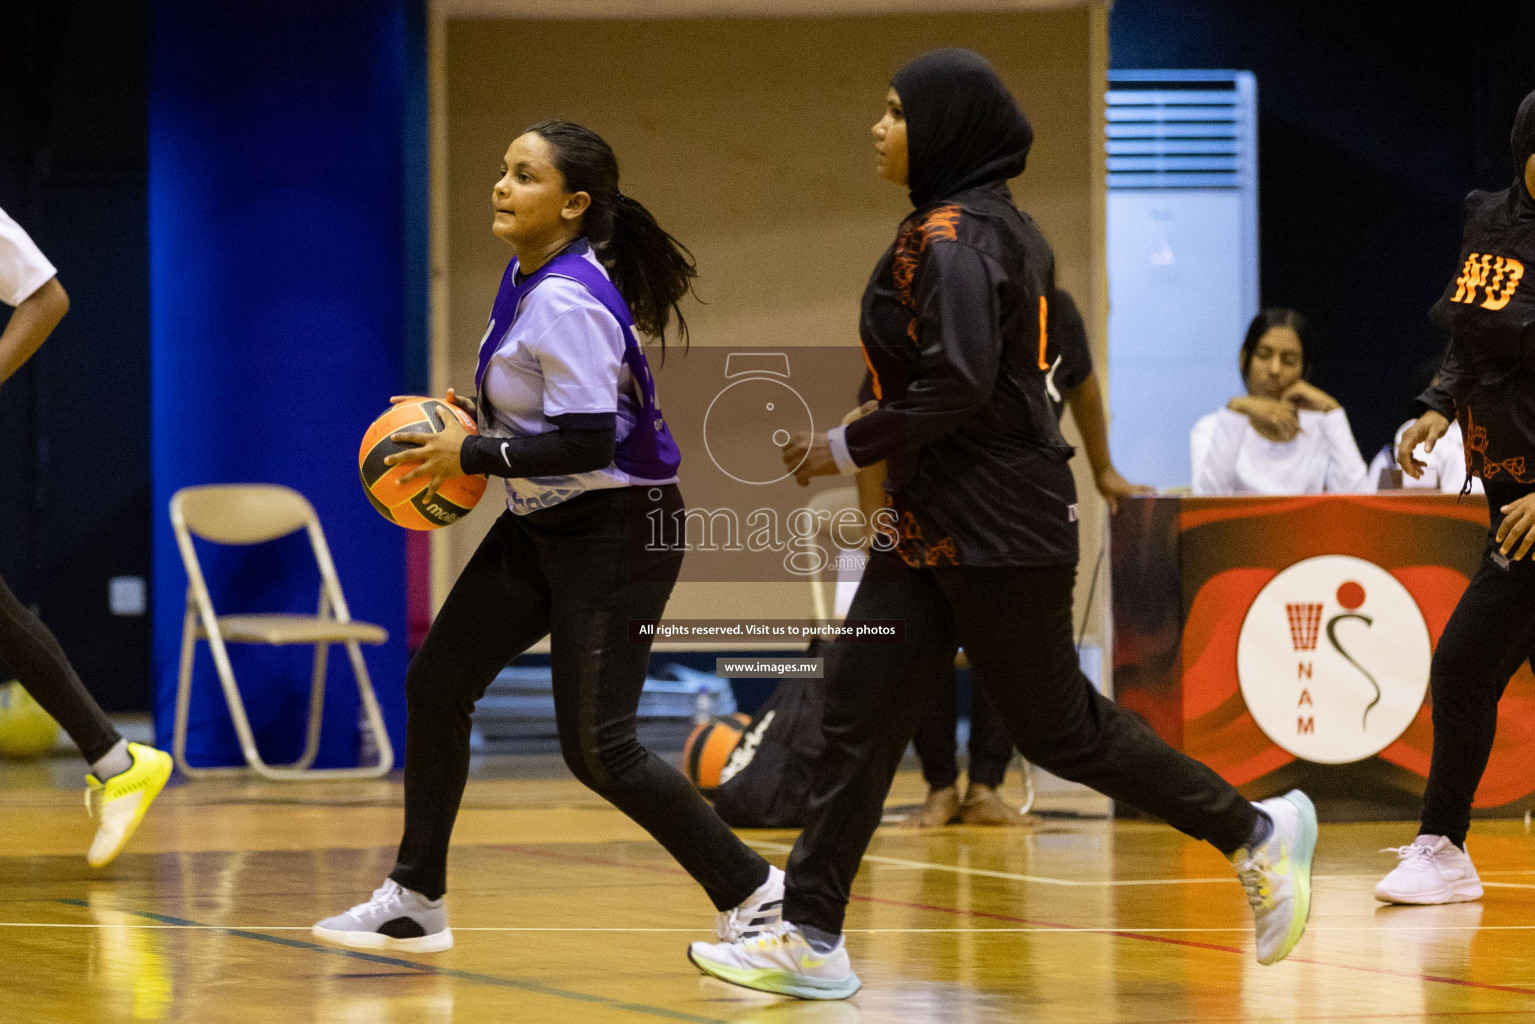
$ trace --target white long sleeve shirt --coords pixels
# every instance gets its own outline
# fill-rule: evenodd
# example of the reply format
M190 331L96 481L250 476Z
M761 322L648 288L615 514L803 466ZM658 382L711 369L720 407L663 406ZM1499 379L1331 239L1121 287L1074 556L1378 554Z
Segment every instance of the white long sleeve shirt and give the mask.
M1464 486L1467 476L1462 431L1457 421L1451 420L1448 428L1430 454L1421 443L1414 449L1414 458L1427 466L1421 478L1415 479L1403 473L1401 485L1403 489L1420 489L1435 490L1447 494L1459 494ZM1369 478L1377 487L1381 471L1397 468L1395 453L1404 433L1415 421L1410 419L1398 429L1390 446L1378 452L1370 466ZM1482 480L1473 478L1471 493L1483 493Z
M1307 410L1298 411L1300 432L1289 442L1267 441L1252 426L1247 416L1223 408L1198 420L1190 435L1194 495L1281 495L1366 492L1372 489L1367 468L1342 408L1323 413Z

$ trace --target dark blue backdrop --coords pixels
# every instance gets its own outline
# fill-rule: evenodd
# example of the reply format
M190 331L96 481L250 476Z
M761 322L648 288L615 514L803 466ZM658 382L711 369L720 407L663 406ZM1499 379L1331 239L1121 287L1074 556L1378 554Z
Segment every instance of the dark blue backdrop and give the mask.
M420 0L266 0L233 4L159 0L152 5L149 165L156 726L160 737L170 738L185 579L165 510L176 489L196 483L273 482L296 487L317 506L354 617L385 626L390 642L364 652L398 752L403 750L405 643L404 533L375 514L361 492L355 462L360 436L391 395L419 385L424 349L424 130L422 101L424 20ZM306 545L297 537L251 548L199 549L218 611L314 611L319 579ZM234 648L235 665L264 757L281 762L299 753L309 672L309 649ZM189 754L195 763L236 763L240 756L205 646L200 645ZM358 756L358 704L344 652L333 651L320 765L351 765Z
M1238 3L1231 0L1116 0L1110 20L1112 68L1234 68L1254 71L1258 79L1261 296L1264 305L1297 307L1310 319L1317 339L1314 380L1343 403L1367 461L1413 411L1417 366L1442 354L1445 340L1426 313L1456 269L1465 194L1473 188L1504 189L1515 176L1507 138L1519 101L1535 84L1535 5L1524 0L1467 0L1451 5L1423 0L1387 4L1305 0ZM1230 339L1233 366L1241 339Z
M148 0L8 0L0 6L0 205L22 224L54 264L71 300L71 310L35 356L0 390L0 517L0 574L22 602L33 606L55 635L90 692L111 712L142 712L151 708L151 616L113 614L107 598L113 576L151 578L151 471L145 454L149 445L149 341L147 185Z

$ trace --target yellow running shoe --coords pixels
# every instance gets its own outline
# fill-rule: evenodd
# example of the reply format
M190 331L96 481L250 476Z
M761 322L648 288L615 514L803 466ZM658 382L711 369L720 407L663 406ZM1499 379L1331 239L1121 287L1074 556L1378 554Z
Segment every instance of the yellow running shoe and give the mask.
M132 767L101 782L91 773L86 776L85 804L90 815L100 820L98 830L88 854L90 867L103 867L115 859L134 834L153 801L168 781L173 769L172 757L163 751L142 744L128 743L128 750L133 760Z

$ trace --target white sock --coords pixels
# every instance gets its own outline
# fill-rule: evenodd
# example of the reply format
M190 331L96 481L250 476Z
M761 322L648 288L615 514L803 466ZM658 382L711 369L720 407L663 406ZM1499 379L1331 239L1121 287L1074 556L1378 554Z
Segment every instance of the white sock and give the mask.
M92 773L98 781L105 781L109 778L128 770L133 766L133 759L125 739L119 739L106 755L91 764Z
M773 884L776 876L782 876L782 870L770 864L767 878L738 906L745 906L754 902L758 902L767 895Z

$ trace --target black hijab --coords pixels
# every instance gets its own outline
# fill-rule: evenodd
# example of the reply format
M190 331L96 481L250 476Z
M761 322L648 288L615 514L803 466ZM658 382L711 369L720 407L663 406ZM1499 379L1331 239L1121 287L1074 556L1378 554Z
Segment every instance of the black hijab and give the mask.
M1531 196L1525 181L1525 168L1530 157L1535 151L1535 92L1531 92L1522 101L1517 111L1510 138L1516 173L1514 192L1523 210L1527 212L1535 211L1535 197ZM908 135L911 130L908 124Z
M908 165L910 198L914 206L921 207L977 185L1022 174L1034 136L1030 124L989 62L978 54L965 49L947 48L924 53L897 72L891 83L899 97L907 126Z

